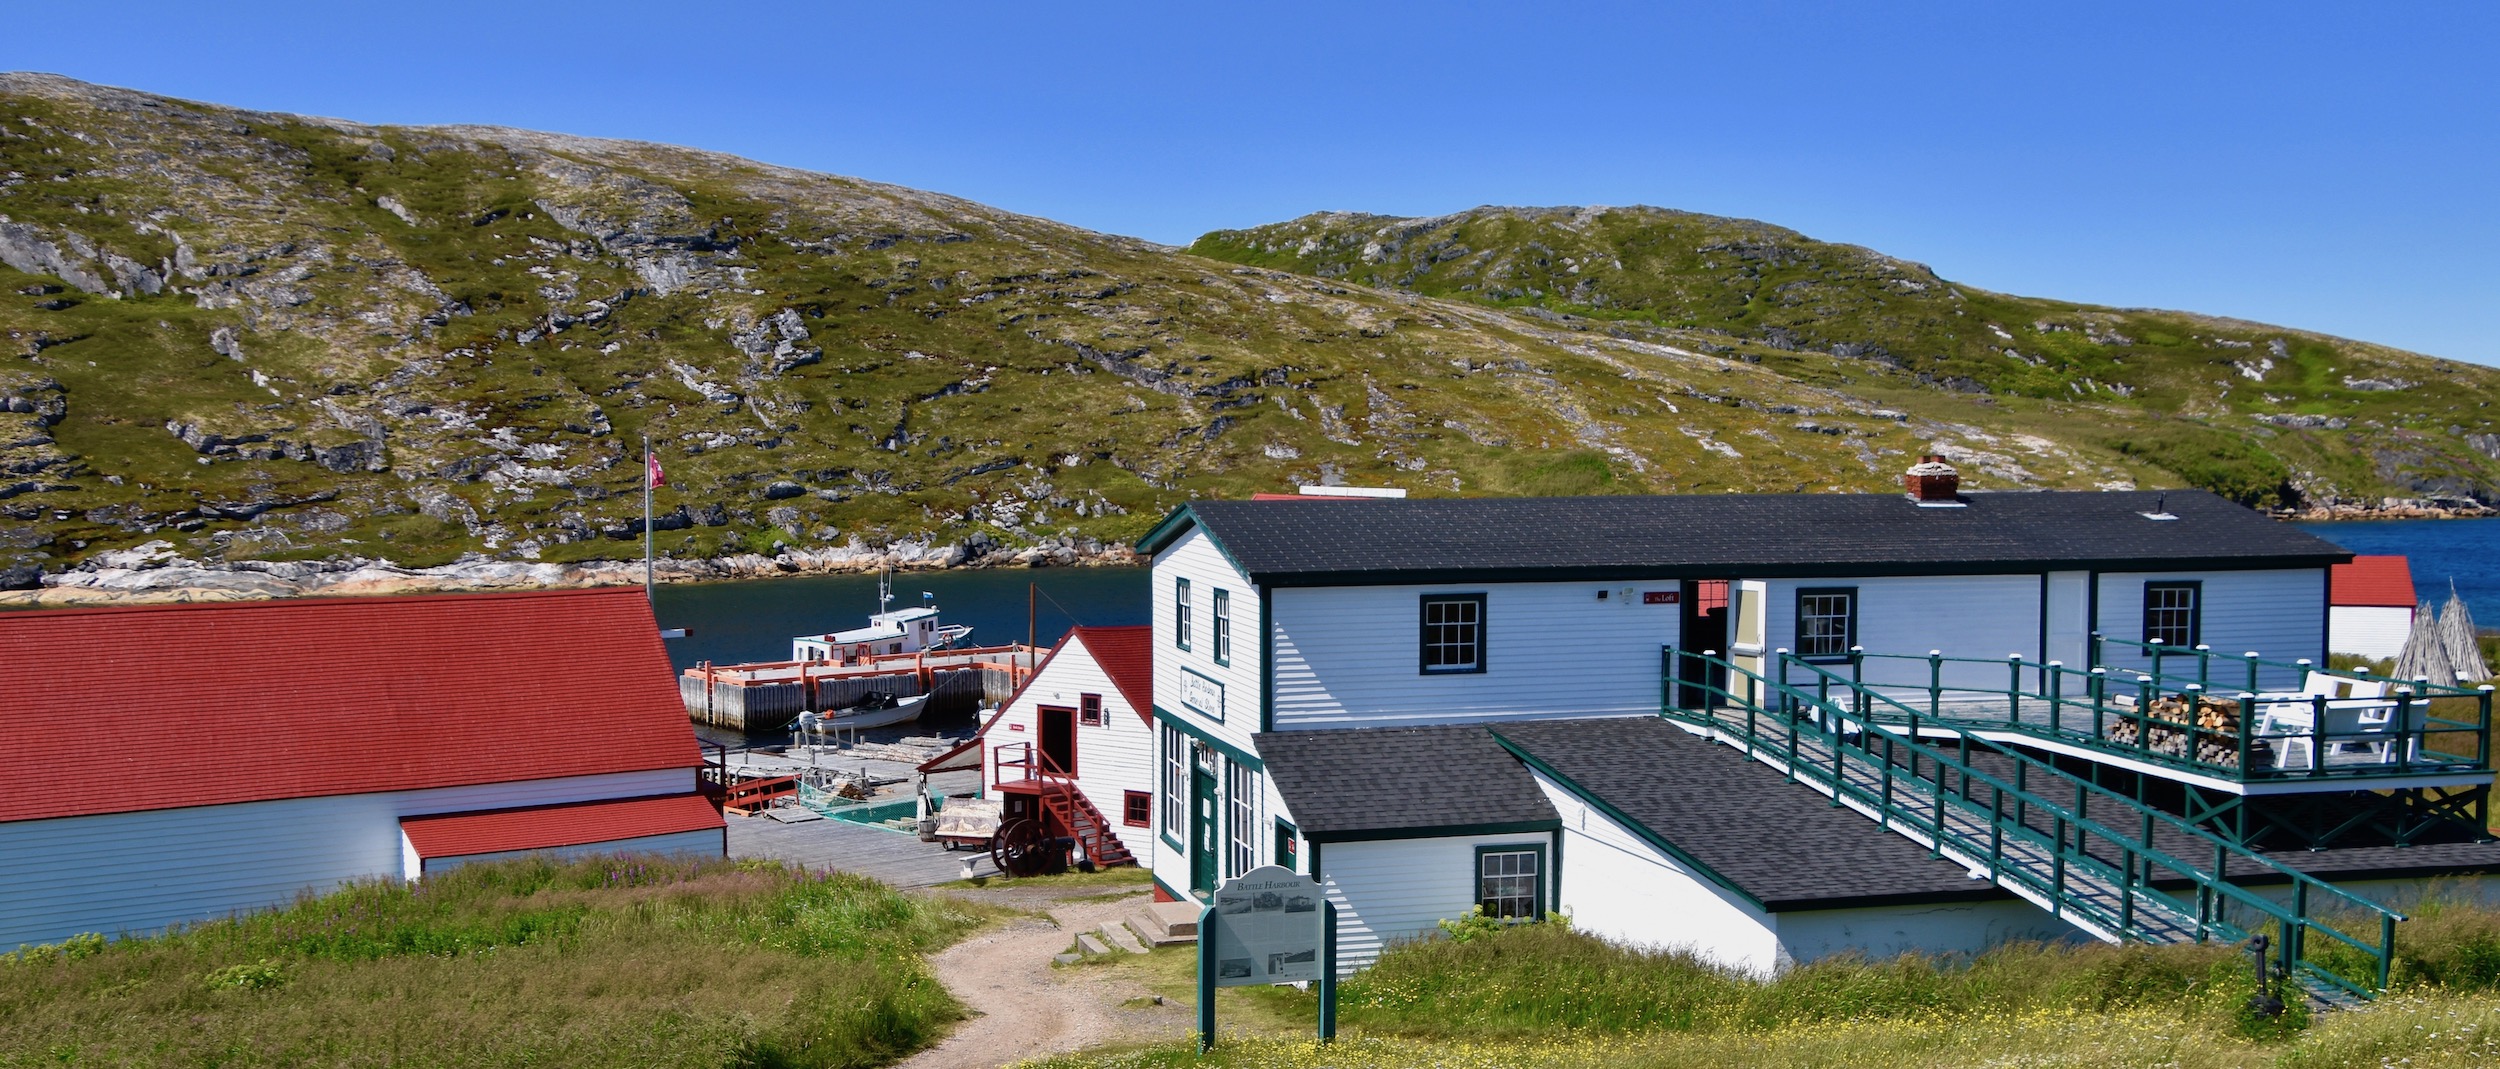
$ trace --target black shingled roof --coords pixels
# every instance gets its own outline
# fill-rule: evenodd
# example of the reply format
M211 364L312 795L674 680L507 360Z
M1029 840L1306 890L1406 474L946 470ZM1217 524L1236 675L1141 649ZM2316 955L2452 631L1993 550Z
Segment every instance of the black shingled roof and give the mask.
M1140 542L1141 549L1154 553L1193 522L1204 528L1254 581L1267 585L1574 579L1606 579L2025 572L2065 568L2155 567L2173 569L2325 566L2350 560L2348 551L2202 490L2107 492L2004 492L1967 494L1961 508L1920 507L1901 494L1684 495L1557 498L1391 499L1323 503L1204 501L1183 506ZM2158 501L2176 520L2148 520Z
M1558 813L1517 760L1480 725L1269 732L1255 736L1254 743L1268 773L1302 833L1318 842L1409 837L1400 833L1429 827L1423 834L1458 834L1457 827L1516 831L1558 827Z
M1931 858L1926 850L1849 809L1832 807L1825 797L1728 747L1691 734L1660 718L1637 717L1504 723L1491 730L1603 809L1609 808L1736 886L1773 912L1917 902L1988 900L2010 896L1991 882L1971 879L1963 865Z

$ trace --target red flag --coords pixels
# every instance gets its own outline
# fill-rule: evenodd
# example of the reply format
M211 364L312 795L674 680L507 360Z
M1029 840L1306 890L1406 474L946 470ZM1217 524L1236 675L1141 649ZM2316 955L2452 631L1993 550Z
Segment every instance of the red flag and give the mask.
M663 469L655 453L647 453L647 487L652 488L659 488L667 485Z

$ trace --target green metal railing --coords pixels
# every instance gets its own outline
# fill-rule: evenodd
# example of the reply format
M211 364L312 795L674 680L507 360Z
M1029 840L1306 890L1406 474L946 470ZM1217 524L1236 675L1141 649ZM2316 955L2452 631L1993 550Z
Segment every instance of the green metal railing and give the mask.
M2399 913L2201 829L2192 823L1963 730L1946 746L1920 741L1919 731L1933 717L1823 666L1799 663L1805 682L1768 678L1727 658L1662 647L1662 672L1669 684L1662 715L1715 730L1726 741L1825 792L1836 806L1852 801L1869 808L1883 825L1927 840L1935 857L1950 852L2007 888L2026 890L2122 939L2159 942L2241 940L2271 928L2282 966L2318 984L2365 998L2387 985ZM2313 934L2347 948L2366 962L2367 985L2309 959ZM2230 882L2228 865L2253 866L2289 885L2288 903L2280 903ZM2188 861L2156 841L2157 834L2210 855L2210 863ZM2338 926L2345 917L2375 919L2377 932L2356 936ZM2157 882L2194 889L2192 902L2156 888ZM2002 776L1973 765L1976 754L2009 771ZM1693 708L1678 707L1693 689L1704 698Z
M1972 724L2076 744L2150 764L2237 781L2377 777L2490 770L2492 686L2469 688L2320 668L2308 661L2274 662L2253 653L2225 658L2203 650L2178 652L2171 665L2193 652L2192 671L2165 672L2155 647L2157 657L2149 669L2078 668L2011 655L2003 659L1877 654L1853 647L1844 657L1809 660L1779 649L1769 657L1776 676L1785 680L1793 668L1805 679L1845 665L1860 716L1885 716L1884 706L1862 696L1872 692L1923 697L1927 720ZM2268 673L2303 680L2312 674L2393 688L2381 698L2362 699L2266 692L2259 683ZM2332 762L2338 747L2356 747L2375 758ZM1973 682L1999 673L2003 685Z

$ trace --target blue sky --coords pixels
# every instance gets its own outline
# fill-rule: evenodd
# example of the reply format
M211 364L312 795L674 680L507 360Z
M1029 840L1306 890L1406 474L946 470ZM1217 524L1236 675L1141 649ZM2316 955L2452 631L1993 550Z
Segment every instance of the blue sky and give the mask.
M1948 278L2007 292L2240 316L2500 365L2500 4L1955 4L1241 5L832 4L224 3L121 1L111 25L0 37L0 64L238 106L399 123L476 122L676 143L950 193L1021 212L1178 245L1209 229L1253 225L1323 209L1433 215L1481 204L1650 204L1764 220L1928 263Z

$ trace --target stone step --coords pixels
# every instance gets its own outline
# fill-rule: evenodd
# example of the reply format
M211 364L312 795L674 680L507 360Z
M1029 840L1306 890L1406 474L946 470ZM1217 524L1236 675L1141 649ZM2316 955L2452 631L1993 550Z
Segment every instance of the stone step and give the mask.
M1145 943L1156 947L1192 943L1197 939L1197 922L1201 904L1194 902L1153 902L1128 917L1127 924Z
M1127 953L1145 953L1148 948L1123 922L1106 922L1101 928L1101 934L1110 944Z
M1105 955L1110 953L1110 948L1095 933L1087 932L1078 935L1075 941L1082 952L1088 955Z

